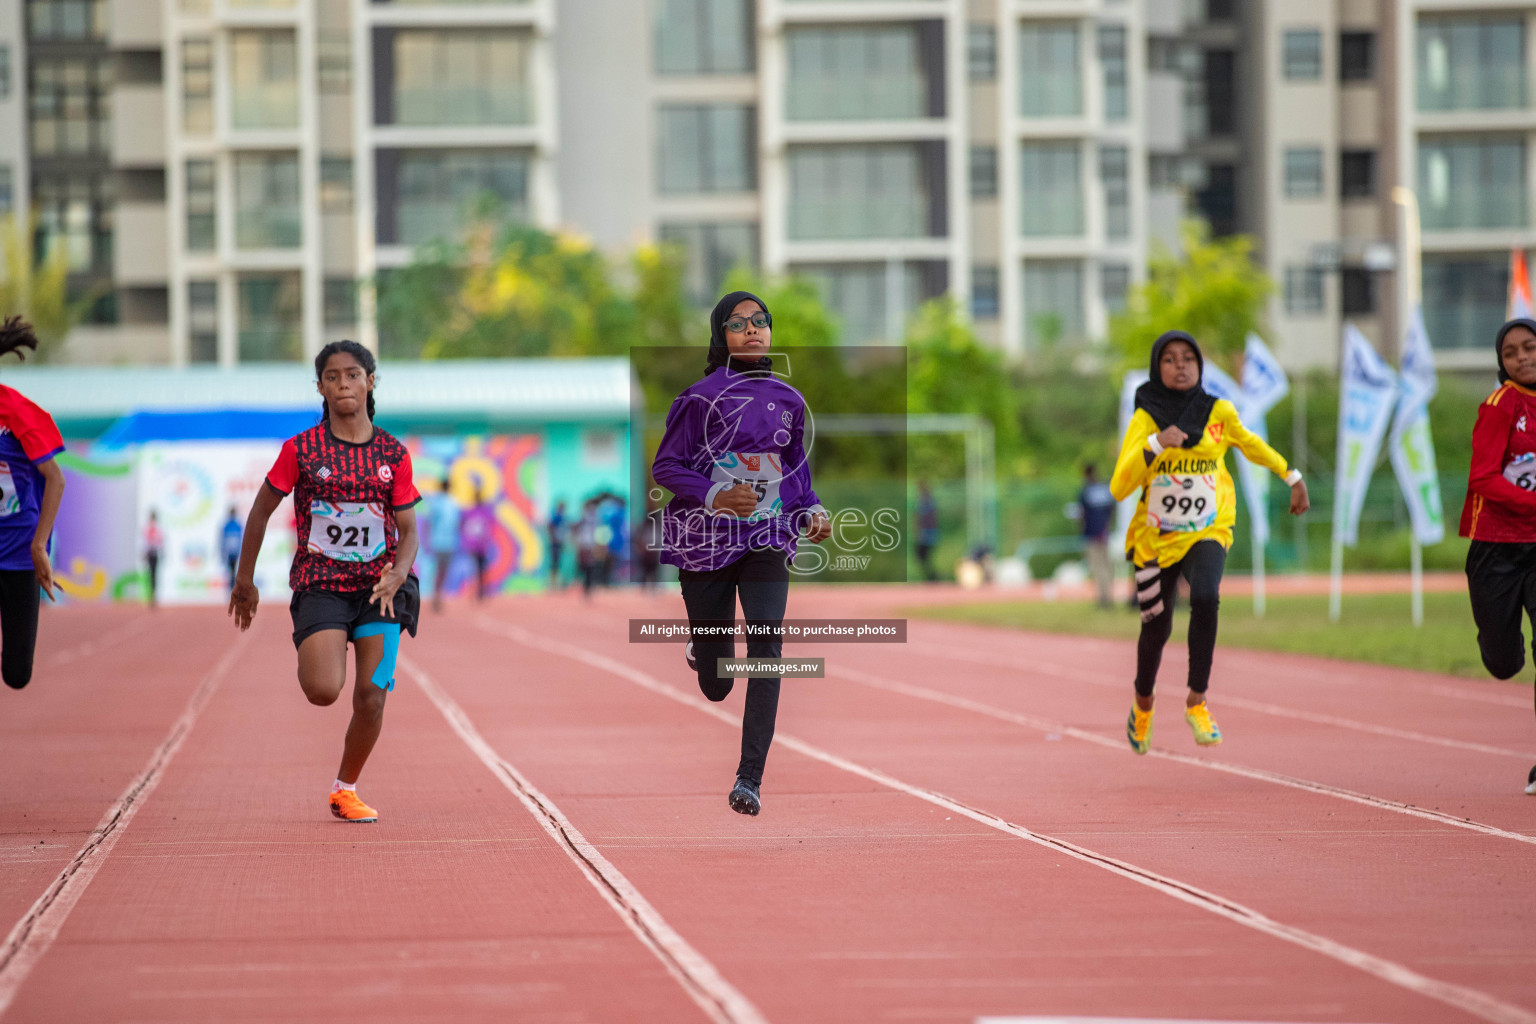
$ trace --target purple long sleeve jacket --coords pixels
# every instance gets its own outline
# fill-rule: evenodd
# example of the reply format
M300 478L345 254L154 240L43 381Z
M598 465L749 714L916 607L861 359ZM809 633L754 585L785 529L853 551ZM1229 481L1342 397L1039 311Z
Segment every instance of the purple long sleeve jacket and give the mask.
M664 509L662 562L690 570L714 570L729 564L754 549L774 546L793 558L797 539L812 514L824 512L812 487L805 449L806 409L802 394L778 377L760 371L745 373L723 366L682 391L671 407L652 471L654 480L676 495ZM718 491L746 482L758 493L757 507L749 517L741 518L712 509Z

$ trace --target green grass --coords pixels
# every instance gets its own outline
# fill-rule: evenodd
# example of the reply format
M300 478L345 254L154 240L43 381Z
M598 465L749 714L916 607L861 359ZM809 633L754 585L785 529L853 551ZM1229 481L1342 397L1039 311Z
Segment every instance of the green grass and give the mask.
M1234 596L1223 600L1219 634L1219 645L1328 657L1479 678L1489 678L1481 663L1468 598L1464 593L1428 593L1424 595L1424 625L1417 629L1411 624L1408 594L1344 596L1342 622L1329 622L1327 596L1270 597L1264 620L1253 617L1251 598ZM1104 611L1089 603L1016 601L904 608L900 613L911 617L965 622L1017 629L1133 640L1139 632L1139 616L1125 607ZM1175 623L1174 641L1182 643L1188 622L1182 602ZM1529 667L1520 677L1529 681Z

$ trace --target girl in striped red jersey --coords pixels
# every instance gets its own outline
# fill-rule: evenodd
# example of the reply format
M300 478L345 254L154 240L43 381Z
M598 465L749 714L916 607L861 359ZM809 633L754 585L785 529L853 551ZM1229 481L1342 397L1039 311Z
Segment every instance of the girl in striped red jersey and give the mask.
M356 795L356 782L381 731L386 694L392 689L401 627L415 636L419 609L419 583L410 571L418 548L415 509L421 497L414 486L410 454L397 439L373 425L374 356L355 341L328 344L316 358L317 389L323 397L322 423L286 441L251 509L229 607L241 631L249 628L260 598L252 576L269 518L286 495L293 492L298 543L290 574L292 622L300 685L311 704L334 704L346 685L346 644L354 644L356 664L352 715L329 805L334 816L350 822L375 822L378 814Z
M1460 535L1470 539L1466 568L1470 597L1482 659L1489 672L1502 680L1519 674L1525 664L1522 612L1536 625L1536 320L1517 317L1501 327L1495 343L1500 385L1479 407L1474 432L1468 490L1460 524ZM1529 771L1525 792L1536 796L1536 768Z

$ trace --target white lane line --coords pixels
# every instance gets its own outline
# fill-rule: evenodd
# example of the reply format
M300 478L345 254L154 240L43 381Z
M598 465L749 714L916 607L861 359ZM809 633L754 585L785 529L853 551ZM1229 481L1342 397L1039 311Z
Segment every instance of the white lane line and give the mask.
M464 711L411 660L402 656L400 665L412 675L458 736L521 803L580 869L586 878L688 994L716 1024L768 1024L758 1009L719 973L716 968L673 929L631 882L591 844L548 797L541 793L516 767L499 755L481 735Z
M1527 762L1536 757L1536 752L1526 751L1431 735L1335 716L1299 710L1236 696L1223 692L1218 703L1271 715L1449 748L1516 758ZM1109 688L1128 689L1127 681L1090 676L1082 671L1024 657L1009 659L978 654L966 648L926 643L908 643L908 651L920 654L927 652L933 656L1013 669L1035 675L1049 675L1075 683L1083 683Z
M1225 762L1204 759L1153 748L1148 756L1284 786L1424 819L1488 835L1536 845L1536 836L1513 832L1452 815L1287 775ZM929 688L887 679L853 669L835 668L828 673L869 687L949 706L1048 733L1064 735L1128 754L1127 744L1123 741L1072 726L1009 710Z
M1272 919L1252 908L1186 883L1052 836L1038 833L937 792L913 785L875 769L869 768L780 732L774 741L815 760L966 817L1003 832L1099 868L1216 915L1332 959L1404 989L1435 1000L1495 1024L1536 1024L1536 1013L1476 990L1425 976L1401 964ZM680 691L614 659L559 641L555 641L482 615L475 617L481 628L527 646L584 663L738 727L742 719L695 696Z
M68 917L130 823L163 778L168 767L222 681L250 640L251 633L241 634L198 685L185 708L143 770L112 805L72 859L11 930L0 950L0 1015L4 1014L31 970L54 942Z
M143 631L149 624L148 618L141 616L95 637L52 655L43 665L50 668L66 664L77 659L90 656L113 646Z

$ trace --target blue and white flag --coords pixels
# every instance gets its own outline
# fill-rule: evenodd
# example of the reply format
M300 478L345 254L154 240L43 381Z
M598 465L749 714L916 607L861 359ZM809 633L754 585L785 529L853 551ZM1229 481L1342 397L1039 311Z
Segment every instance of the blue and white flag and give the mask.
M1358 526L1368 485L1399 394L1397 374L1381 358L1370 343L1353 324L1346 324L1344 334L1334 507L1333 534L1345 545L1354 546L1358 539Z
M1400 396L1390 435L1389 450L1392 464L1409 511L1415 536L1422 545L1440 543L1445 536L1443 511L1427 404L1437 390L1437 379L1432 348L1423 323L1421 309L1415 308L1403 346L1400 375Z
M1248 429L1267 442L1267 412L1289 393L1289 378L1273 354L1257 335L1250 333L1246 339L1244 364L1241 375L1244 404L1239 407L1240 416ZM1238 465L1239 477L1252 520L1251 532L1256 546L1266 545L1270 535L1267 501L1271 473L1243 458Z

